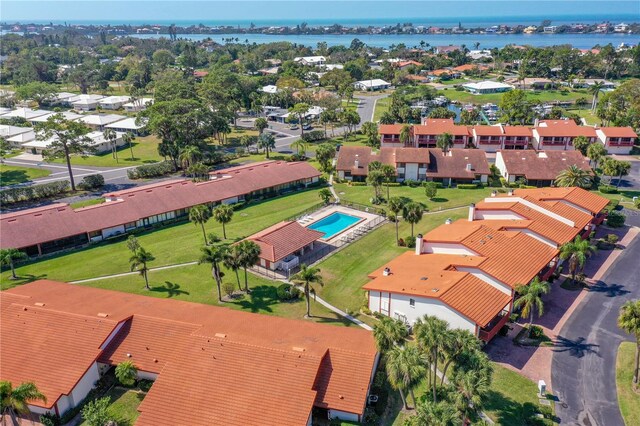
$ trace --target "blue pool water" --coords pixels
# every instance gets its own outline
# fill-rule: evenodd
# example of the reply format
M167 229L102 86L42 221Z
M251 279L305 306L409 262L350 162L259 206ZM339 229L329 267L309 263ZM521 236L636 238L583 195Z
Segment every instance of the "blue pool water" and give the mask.
M329 239L362 219L360 218L338 212L336 212L308 226L308 228L324 233L323 239Z

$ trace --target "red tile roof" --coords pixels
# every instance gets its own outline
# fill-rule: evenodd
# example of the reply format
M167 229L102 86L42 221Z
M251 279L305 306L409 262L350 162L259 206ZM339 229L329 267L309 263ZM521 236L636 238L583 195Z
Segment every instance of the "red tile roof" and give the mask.
M554 121L548 120L546 121L541 121L534 129L541 137L570 137L585 136L591 138L596 138L596 133L594 127L584 126L579 126L572 120L556 120Z
M324 233L304 227L295 221L288 222L284 221L274 225L246 238L257 243L261 249L260 257L271 262L276 262L297 251L323 237Z
M576 187L568 188L550 188L528 189L515 189L515 195L520 196L527 196L541 201L560 203L565 202L569 204L585 210L593 214L599 214L610 201L606 198L598 195L592 192Z
M530 128L525 126L509 126L499 125L495 126L483 125L477 125L472 128L477 136L515 136L530 137L532 136L532 132Z
M139 425L173 424L208 425L213 424L244 425L261 418L260 424L271 425L293 424L306 425L313 405L359 414L363 411L376 357L376 348L371 334L363 330L328 326L276 317L253 314L207 305L150 297L42 280L14 288L0 293L2 303L0 379L17 382L34 381L52 404L72 387L96 359L113 364L131 359L141 370L160 374L139 409L141 414L137 421ZM101 354L100 346L120 321L125 323ZM18 334L27 338L14 339Z
M399 163L417 163L428 164L430 160L430 156L429 151L423 148L413 148L409 147L403 148L394 148L384 147L380 149L380 157L382 162L386 164L390 164L395 166Z
M372 153L372 149L369 147L357 146L343 146L337 154L336 166L336 170L341 171L349 171L354 176L368 176L368 166L370 162L380 160L376 155Z
M500 150L498 155L502 157L507 171L510 175L523 176L529 180L555 180L561 172L574 165L583 170L592 172L588 159L583 156L579 151L560 151L550 150L537 152L533 150Z
M115 200L96 205L73 210L68 204L57 204L0 215L0 225L2 232L1 247L20 248L89 232L113 227L163 213L189 208L195 205L220 201L272 187L320 176L319 172L306 162L292 162L273 161L252 165L246 165L217 171L212 174L215 179L205 182L195 183L187 179L170 180L107 194L104 197Z
M381 124L378 128L378 133L381 135L389 134L394 135L398 135L402 132L401 131L404 126L403 124Z
M475 179L476 175L490 175L490 167L485 154L482 150L474 149L457 149L459 148L450 149L445 156L440 148L429 148L430 158L427 176L437 178L470 179ZM471 170L467 170L467 165L471 165Z
M444 133L448 133L454 136L469 136L469 130L466 126L456 125L452 119L424 119L422 125L417 125L413 126L414 134L419 135L439 135Z
M607 137L612 137L633 138L637 138L638 136L631 127L602 127L598 129Z

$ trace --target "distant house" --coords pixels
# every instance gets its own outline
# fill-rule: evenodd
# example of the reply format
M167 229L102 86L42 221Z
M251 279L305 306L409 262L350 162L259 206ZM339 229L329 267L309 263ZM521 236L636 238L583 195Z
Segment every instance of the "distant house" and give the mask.
M123 107L126 112L137 112L145 110L149 106L153 104L153 98L139 98L125 103L124 102Z
M95 130L104 130L105 126L122 120L126 119L127 117L123 115L113 114L93 114L89 115L85 115L78 119L82 122L89 127Z
M466 83L461 86L473 94L480 94L501 93L509 91L513 89L513 86L503 83L491 81L481 81L483 82L471 83Z
M317 66L324 65L326 62L326 58L323 56L307 56L303 57L298 57L294 58L294 62L300 63L300 64L308 66Z
M70 104L69 100L78 96L79 95L75 93L65 92L59 92L51 98L48 102L48 104L53 106L57 105L66 106L70 106Z
M573 140L579 136L584 136L592 143L597 141L597 134L593 127L577 125L574 120L542 120L532 129L533 141L533 147L538 150L573 150Z
M500 124L494 126L484 125L477 125L472 128L473 140L476 147L486 152L495 152L499 150L520 149L527 149L532 139L532 132L530 128L525 126L508 126Z
M122 108L124 104L130 101L130 96L109 96L98 101L99 106L103 109L110 110L117 110Z
M602 89L607 90L612 90L616 88L615 83L602 79L575 79L572 83L574 88L587 88L592 86L596 83L602 83Z
M423 66L423 64L419 62L411 60L409 61L404 61L396 63L395 66L400 69L405 69L413 66L414 67L419 67Z
M263 92L263 93L272 94L278 93L279 90L277 86L275 85L268 85L261 87L259 90Z
M469 145L471 135L467 126L456 125L452 119L442 119L424 118L421 125L417 125L413 126L413 146L418 147L423 147L432 148L437 146L437 137L442 134L447 133L453 137L453 147L458 148L465 148Z
M50 114L41 115L37 117L32 118L30 121L32 125L36 125L36 124L45 122L51 117L57 114L61 114L66 120L77 120L83 116L72 111L64 111L59 113L53 112L48 113Z
M604 144L605 148L609 154L630 154L633 147L638 136L631 127L602 127L600 128L596 128L596 133L600 142Z
M6 119L15 117L18 118L22 118L29 122L33 119L51 113L51 111L40 109L34 110L30 108L25 108L23 107L12 110L9 112L1 115L1 118Z
M86 135L90 140L89 145L93 147L93 148L97 154L109 151L111 150L113 146L111 141L106 139L102 131L92 131ZM34 154L42 155L46 151L51 149L51 144L57 139L54 137L44 140L33 139L25 143L22 143L22 147L24 151ZM121 132L116 132L116 138L114 142L117 147L121 147L124 143ZM91 154L89 151L87 154Z
M13 148L21 148L22 143L30 141L35 139L35 135L32 127L24 127L5 125L0 124L0 137L4 138Z
M461 46L450 45L448 46L436 46L433 51L437 54L445 54L450 53L461 50Z
M105 129L112 129L118 132L126 133L130 133L136 136L142 136L147 133L146 128L144 122L138 124L136 118L131 117L123 120L120 120L104 126Z
M526 179L528 185L542 187L553 186L554 181L561 172L567 169L571 166L575 166L592 174L592 170L589 164L589 160L582 155L579 151L546 151L524 150L499 150L496 155L495 164L502 176L509 182L514 182L521 178Z
M391 84L381 79L372 79L370 80L364 80L354 83L354 87L359 90L366 91L374 91L388 89L391 85Z
M99 104L100 100L106 97L101 95L85 94L75 96L66 100L75 110L82 111L88 111L95 110Z

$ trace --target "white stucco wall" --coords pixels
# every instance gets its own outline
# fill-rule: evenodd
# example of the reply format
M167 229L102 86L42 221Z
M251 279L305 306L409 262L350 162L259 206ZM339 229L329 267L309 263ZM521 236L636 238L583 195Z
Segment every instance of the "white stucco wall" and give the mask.
M509 231L515 231L523 233L554 248L558 248L557 244L549 239L544 237L541 235L536 233L529 229L507 228L505 228Z
M439 243L426 241L423 247L423 253L450 254L466 255L477 256L478 254L461 244L451 243Z
M631 146L613 146L610 145L606 146L607 153L611 154L626 155L630 154L633 147Z
M104 350L107 346L113 339L115 337L126 322L127 321L123 321L119 323L105 340L101 346L100 347L101 350Z
M480 220L521 220L525 218L510 211L500 210L477 210L476 208L475 219Z
M475 268L465 267L461 267L457 266L456 270L463 272L467 272L473 275L477 278L491 285L495 288L506 294L511 295L512 291L511 287L504 283L491 276L485 272L479 269Z
M100 377L98 368L97 363L94 362L82 378L78 383L73 389L71 393L71 403L74 407L82 401L93 387Z
M158 375L157 373L148 372L146 371L142 371L138 370L137 375L137 379L150 380L155 381L157 379Z
M416 163L406 163L405 172L405 179L418 180L418 164Z
M36 406L32 405L28 405L28 408L31 413L34 413L40 415L46 414L48 413L55 414L55 412L53 409L51 410Z

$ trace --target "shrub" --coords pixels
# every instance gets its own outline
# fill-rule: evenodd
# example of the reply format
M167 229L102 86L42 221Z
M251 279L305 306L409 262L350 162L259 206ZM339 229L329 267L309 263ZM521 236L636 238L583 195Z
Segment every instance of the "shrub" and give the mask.
M624 225L626 219L626 216L616 211L612 211L608 214L607 219L607 225L614 228L625 226Z
M534 189L538 188L536 186L520 184L519 187L521 189Z
M108 414L107 410L110 403L110 397L107 396L99 399L88 402L81 411L83 419L88 426L104 426L108 421L112 420Z
M420 182L415 180L410 179L406 179L403 183L407 186L414 188L420 185Z
M130 179L139 179L156 177L163 176L169 174L174 173L176 170L172 162L168 161L163 161L163 162L139 166L133 169L128 169L127 174Z
M442 182L424 181L422 183L423 188L429 185L436 185L434 186L438 189L443 189L444 187L443 183Z
M82 181L78 185L79 188L85 190L94 190L103 187L105 183L104 176L101 174L94 174L83 177Z
M617 210L620 203L620 200L610 200L606 207L605 206L605 211L608 213L612 211Z
M609 185L602 185L598 187L598 189L599 191L604 194L616 194L618 193L618 189L616 187Z
M388 182L384 183L384 186L394 187L398 187L402 185L401 184L400 182Z
M48 413L40 416L39 420L42 425L45 426L56 426L60 425L60 417L54 414L50 414Z
M228 298L231 298L232 297L235 290L235 284L231 282L223 282L221 288L222 286L222 291L226 294Z
M214 233L208 233L207 236L207 241L211 244L216 243L221 241L220 237L216 234Z
M315 130L313 131L309 131L301 135L301 139L305 142L313 142L320 141L325 139L325 136L324 131L320 130Z
M130 386L134 385L137 377L137 369L133 362L129 361L123 361L117 365L115 371L115 375L119 382L124 386L130 387Z
M371 315L371 310L367 307L362 307L361 310L363 314L367 315Z
M530 331L530 337L534 339L538 339L544 336L544 334L543 330L540 326L534 325L532 325Z
M287 162L293 162L306 161L307 159L306 155L299 154L295 153L297 154L293 154L286 159Z
M438 189L435 183L433 182L428 182L425 186L425 194L429 199L433 199L437 194Z
M352 181L348 183L350 184L348 185L353 186L366 186L366 182L362 182Z
M634 202L634 206L639 209L640 209L640 197L637 197Z
M478 187L478 185L476 184L458 184L457 187L459 189L477 189Z
M606 239L606 241L612 244L614 244L618 242L619 237L615 234L607 234Z
M411 248L415 248L416 240L416 238L411 236L407 236L405 239L406 245L406 247Z
M397 242L399 247L405 247L406 245L406 243L404 239L403 238L399 238Z
M500 183L503 187L507 187L508 185L507 181L504 177L500 177L499 179Z
M300 297L301 293L299 289L294 286L290 284L281 284L277 289L277 296L280 301L291 301L296 300Z
M70 188L70 183L67 179L63 181L58 181L37 185L19 187L7 189L0 191L0 205L8 205L24 201L32 201L40 199L48 198L68 192Z

